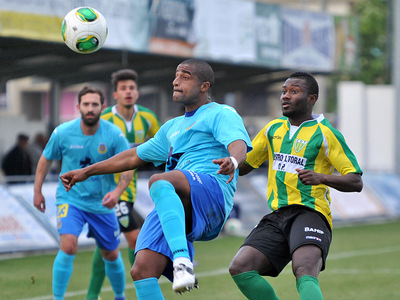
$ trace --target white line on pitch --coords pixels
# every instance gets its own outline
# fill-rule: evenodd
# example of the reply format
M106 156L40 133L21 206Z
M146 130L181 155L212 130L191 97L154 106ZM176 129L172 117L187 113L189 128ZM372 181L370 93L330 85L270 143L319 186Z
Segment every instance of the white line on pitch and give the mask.
M397 252L400 251L400 246L392 246L394 247L389 247L374 249L359 250L336 253L332 254L328 256L328 260L336 260L354 257L359 256L365 256L381 254ZM220 268L222 269L211 270L213 271L202 272L196 273L198 278L207 277L217 276L221 275L228 274L228 268ZM330 269L323 272L329 273L342 274L356 274L365 273L367 270L355 269ZM368 273L372 274L399 274L400 270L388 269L375 269L373 270L368 270ZM65 294L65 298L77 296L86 294L88 290L83 290L79 291L73 292L68 292ZM49 300L53 299L53 295L47 295L38 297L30 298L18 299L21 300ZM159 281L160 284L170 283L170 281L162 277ZM112 287L105 287L101 290L104 292L112 292ZM126 290L134 289L134 284L130 284L126 286ZM292 270L287 269L282 272L285 273L290 273Z

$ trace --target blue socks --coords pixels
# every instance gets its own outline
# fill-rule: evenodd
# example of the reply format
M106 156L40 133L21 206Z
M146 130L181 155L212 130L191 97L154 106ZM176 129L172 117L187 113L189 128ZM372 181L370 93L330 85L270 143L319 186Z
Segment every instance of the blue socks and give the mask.
M103 259L105 263L105 272L109 280L114 292L116 299L119 297L124 297L125 283L125 272L123 263L120 252L118 258L114 261L110 261Z
M150 195L155 205L165 237L172 252L174 260L178 257L185 257L190 260L186 237L185 226L185 214L183 205L173 186L169 181L161 180L153 183L150 189Z
M136 291L137 298L141 300L163 300L164 298L161 291L160 287L158 283L158 279L154 277L150 277L152 278L141 279L143 280L134 281L134 283Z
M69 255L60 250L59 250L53 264L53 277L52 286L53 290L54 300L60 300L64 299L64 295L70 279L73 269L73 261L76 255Z

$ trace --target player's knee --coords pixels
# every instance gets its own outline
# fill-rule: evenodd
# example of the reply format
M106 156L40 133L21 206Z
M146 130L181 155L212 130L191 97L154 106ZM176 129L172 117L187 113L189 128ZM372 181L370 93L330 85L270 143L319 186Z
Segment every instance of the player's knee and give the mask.
M149 181L148 185L149 183L149 189L151 188L152 184L156 182L156 181L163 180L163 173L159 174L154 174L150 177Z
M237 275L247 271L249 271L247 267L246 268L246 264L242 263L241 264L241 260L235 257L231 262L229 266L229 272L231 276Z
M110 251L102 250L102 254L103 258L107 260L108 261L113 261L117 260L119 256L119 252L118 247L116 250Z
M130 274L133 281L135 281L139 280L144 279L143 275L142 274L140 266L139 268L137 263L134 263L130 271Z

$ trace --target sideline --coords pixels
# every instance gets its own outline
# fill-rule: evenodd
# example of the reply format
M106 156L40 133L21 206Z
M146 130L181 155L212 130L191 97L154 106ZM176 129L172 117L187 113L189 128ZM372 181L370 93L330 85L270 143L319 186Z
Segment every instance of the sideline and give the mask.
M355 257L358 256L366 256L389 253L400 252L400 246L395 246L393 247L389 247L374 249L354 251L350 251L333 254L328 257L329 260L337 260ZM228 274L228 268L222 268L214 270L205 272L200 272L196 274L198 278L217 276ZM344 274L356 274L365 273L365 271L358 269L337 269L333 268L331 269L323 271L327 273ZM387 274L400 274L400 270L388 269L375 269L372 271L368 270L369 273L380 274L378 275ZM65 294L65 298L73 297L75 296L86 295L87 290L82 290L80 291L72 292L68 292ZM19 300L52 300L54 295L47 295L38 297L18 299ZM159 281L159 285L169 283L171 282L165 278L161 278ZM101 292L112 292L112 287L104 287ZM129 284L126 288L126 290L134 289L134 284ZM281 273L291 273L291 269L286 269Z

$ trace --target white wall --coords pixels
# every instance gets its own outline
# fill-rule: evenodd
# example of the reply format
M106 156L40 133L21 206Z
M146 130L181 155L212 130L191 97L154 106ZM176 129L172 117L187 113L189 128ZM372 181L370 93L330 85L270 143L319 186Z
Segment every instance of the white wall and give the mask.
M395 153L396 149L395 140L395 104L394 91L392 86L377 85L367 86L360 82L341 82L338 86L338 128L344 135L348 144L351 148L357 157L362 169L366 171L395 172Z

